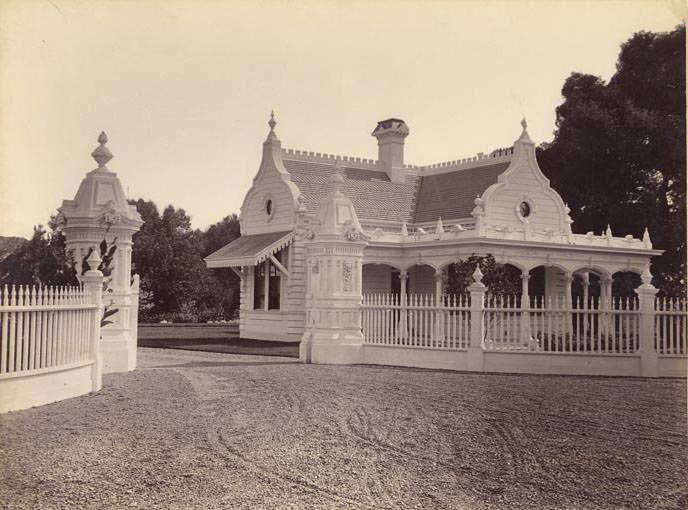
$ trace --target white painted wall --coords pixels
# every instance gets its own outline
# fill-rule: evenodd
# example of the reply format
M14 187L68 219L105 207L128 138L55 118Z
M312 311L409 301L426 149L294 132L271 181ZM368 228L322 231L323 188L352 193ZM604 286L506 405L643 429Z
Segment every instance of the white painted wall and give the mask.
M62 367L33 370L17 373L4 374L0 375L0 413L24 409L47 404L86 394L94 390L92 378L92 368L94 361L90 360L67 365Z
M261 176L247 196L242 209L242 233L246 235L271 232L288 231L295 226L294 207L294 200L289 186L285 183L277 172L268 170ZM274 211L272 215L268 216L265 209L267 199L272 199Z
M492 225L507 225L513 228L524 228L524 224L516 213L516 209L521 202L526 201L531 205L532 212L528 219L532 230L544 230L550 228L556 232L560 232L564 221L557 201L557 197L551 188L540 189L540 183L535 174L536 170L522 164L515 173L510 177L505 186L497 190L486 203L485 209L487 224Z
M498 178L498 182L490 186L481 197L484 202L485 224L489 227L499 227L506 226L514 230L528 230L540 233L550 229L555 233L569 233L568 213L560 196L551 186L539 167L536 159L534 143L529 138L525 126L520 138L514 143L514 155L509 166ZM521 202L528 202L531 212L526 218L520 217L517 211Z
M549 297L556 298L563 296L566 296L566 291L565 272L559 268L551 266L547 266L545 269L545 296L548 300Z
M247 277L242 281L241 290L241 309L239 325L240 337L251 339L290 342L299 342L303 333L305 324L305 253L302 241L295 239L287 249L287 268L291 278L281 277L281 297L280 310L253 310L253 291L254 271L253 267L248 268Z

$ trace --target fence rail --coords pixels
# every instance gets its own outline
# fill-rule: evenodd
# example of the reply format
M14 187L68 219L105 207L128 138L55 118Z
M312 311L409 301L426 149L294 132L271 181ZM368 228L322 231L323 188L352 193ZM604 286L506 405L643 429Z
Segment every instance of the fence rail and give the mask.
M58 367L92 359L94 355L93 348L94 322L96 321L97 305L92 303L91 296L84 287L65 287L5 286L0 292L0 374L16 374L32 370Z
M636 352L639 347L639 324L640 312L637 299L621 298L614 300L610 308L600 307L600 303L594 299L585 304L581 299L570 302L563 297L545 299L540 297L532 299L529 307L521 307L519 301L516 297L488 299L485 309L485 330L484 349L489 350L525 350L556 353L626 354Z
M562 297L545 299L540 297L531 299L527 306L523 307L520 296L486 297L478 311L483 323L480 347L486 351L529 351L558 354L575 354L626 355L636 353L641 349L641 315L648 312L654 323L654 348L657 353L668 356L687 356L688 314L685 300L673 299L657 299L649 311L641 309L639 298L616 298L605 304L597 299L573 300ZM439 300L431 295L409 295L405 298L395 294L365 294L363 298L362 328L365 344L436 349L467 349L471 340L471 310L469 297L442 296Z
M685 356L688 352L687 348L688 334L688 315L685 299L658 298L655 303L655 334L656 348L657 352L663 355L674 355Z
M416 294L409 295L405 301L399 294L365 294L363 298L362 318L363 332L366 343L380 345L443 349L466 349L470 338L470 311L467 297L444 297L441 303L437 304L433 295Z

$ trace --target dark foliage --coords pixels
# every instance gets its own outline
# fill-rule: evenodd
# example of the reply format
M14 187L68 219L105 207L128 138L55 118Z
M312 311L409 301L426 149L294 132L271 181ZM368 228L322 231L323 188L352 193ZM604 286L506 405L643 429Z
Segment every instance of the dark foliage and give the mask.
M134 237L132 260L133 266L132 271L138 273L141 279L140 318L143 322L165 320L184 322L230 319L234 316L239 304L239 279L230 269L208 270L202 258L239 236L239 223L236 215L229 216L212 226L205 232L191 228L191 219L183 209L176 209L171 205L166 207L161 216L154 202L140 200L130 202L135 204L144 221L142 228Z
M66 251L66 241L64 235L56 229L56 224L51 220L51 231L47 232L42 225L35 226L32 238L23 243L0 262L0 284L31 285L78 285L72 254Z
M571 208L571 214L576 232L601 232L609 222L615 235L643 236L644 227L648 226L655 247L667 251L653 261L654 284L667 294L679 295L685 293L686 271L686 211L685 26L680 26L669 33L639 32L623 45L617 63L617 71L608 83L594 76L574 72L566 81L562 90L564 101L556 110L556 130L553 142L540 147L538 157L543 170Z
M514 266L497 264L492 254L481 256L473 254L467 260L452 264L447 269L447 281L445 287L445 293L452 295L468 295L468 286L474 283L473 274L478 264L483 274L482 283L486 286L488 295L497 296L512 296L521 294L520 271Z

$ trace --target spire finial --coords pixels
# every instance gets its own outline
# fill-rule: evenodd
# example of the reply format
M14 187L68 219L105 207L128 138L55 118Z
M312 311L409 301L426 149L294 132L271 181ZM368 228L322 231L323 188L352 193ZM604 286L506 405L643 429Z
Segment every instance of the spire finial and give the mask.
M270 127L270 131L273 132L276 125L276 122L274 116L274 110L271 110L270 119L268 123Z
M521 121L522 131L522 132L517 142L523 142L532 143L532 140L531 140L527 131L527 125L528 125L524 114Z
M108 142L108 138L105 132L103 130L99 136L97 140L100 145L93 151L91 155L95 159L98 164L98 169L107 169L106 165L113 157L113 156L105 144Z

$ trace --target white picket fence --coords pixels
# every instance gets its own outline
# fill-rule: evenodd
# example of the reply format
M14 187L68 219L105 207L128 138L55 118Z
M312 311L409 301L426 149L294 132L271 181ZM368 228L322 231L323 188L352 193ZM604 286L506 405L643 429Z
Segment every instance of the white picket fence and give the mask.
M530 306L523 308L519 305L520 298L488 298L485 309L485 333L484 348L488 350L524 350L554 353L574 353L625 354L635 352L639 349L639 325L640 313L637 299L620 298L614 299L610 308L605 309L598 300L590 300L587 304L580 300L569 302L563 297L545 299L541 297L532 298Z
M100 317L102 302L102 274L96 271L85 287L55 287L15 286L0 288L0 412L17 410L53 402L99 390L102 384L102 365L99 342L100 336Z
M487 297L479 311L483 321L484 331L481 346L484 351L530 351L542 353L563 354L588 353L606 355L624 355L639 352L641 335L639 302L637 298L615 298L607 307L597 299L590 299L586 304L581 300L567 300L563 297L546 299L539 297L532 298L528 307L521 307L521 296L501 297ZM438 300L432 295L408 295L405 301L397 294L365 294L362 303L362 329L365 344L432 349L466 350L471 339L471 310L469 297L444 296ZM685 299L657 299L655 305L655 349L659 355L687 356L688 316Z
M658 353L666 356L670 355L685 356L688 352L688 318L686 300L662 298L657 298L655 305L655 331L656 349Z
M91 297L83 287L53 287L5 286L0 292L0 374L6 374L45 368L58 367L90 359L93 355L93 330L96 319L97 305L91 303Z
M362 321L363 333L366 343L381 345L441 349L466 349L470 338L470 311L467 304L469 299L465 297L446 296L438 305L433 295L410 294L403 304L399 294L367 294L363 296Z

